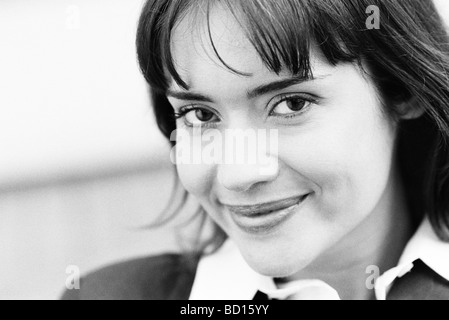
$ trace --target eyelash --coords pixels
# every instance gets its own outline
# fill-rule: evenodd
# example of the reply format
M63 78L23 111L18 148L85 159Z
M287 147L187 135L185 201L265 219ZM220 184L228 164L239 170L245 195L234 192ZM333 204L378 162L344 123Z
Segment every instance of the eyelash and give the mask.
M270 111L269 115L277 118L292 119L302 115L310 108L310 105L306 106L300 111L293 113L289 115L283 115L279 116L273 115L273 110L277 107L282 103L291 99L301 99L308 103L312 104L317 103L317 98L311 95L307 94L282 94L272 99L268 104L274 104ZM174 115L175 120L185 118L186 115L193 111L200 110L214 113L206 108L198 107L194 105L187 105L189 106L182 107L179 112L175 112ZM213 122L212 122L202 124L202 126L207 128L213 126ZM190 125L183 121L187 127L195 127L194 125Z
M186 115L193 111L202 110L206 110L209 112L213 113L213 112L208 110L205 108L195 107L195 105L192 105L188 106L182 107L178 113L175 112L174 115L174 119L176 120L180 119L185 118ZM203 126L201 127L208 128L212 126L212 123L205 123L201 125ZM194 125L190 125L185 122L187 121L184 121L185 126L190 127L195 127Z
M274 105L271 109L269 115L272 116L279 118L283 118L290 119L298 117L302 115L306 112L307 112L310 107L310 105L303 107L301 110L291 114L287 115L274 116L273 113L276 107L277 107L282 103L289 100L298 99L310 104L316 104L318 101L317 97L307 94L283 94L274 98L270 101L270 104L274 104Z
M192 111L194 111L199 110L197 109L203 110L202 108L194 107L194 105L192 105L188 106L182 107L178 113L174 112L175 118L176 120L181 118Z

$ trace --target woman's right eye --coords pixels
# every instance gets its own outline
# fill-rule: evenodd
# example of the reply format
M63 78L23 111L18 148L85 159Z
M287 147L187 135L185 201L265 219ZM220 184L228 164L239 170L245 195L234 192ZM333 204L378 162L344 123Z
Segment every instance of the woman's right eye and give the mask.
M212 112L206 109L197 107L186 107L180 109L179 113L175 113L175 119L184 119L185 124L190 127L204 127L210 125L219 121L219 118Z

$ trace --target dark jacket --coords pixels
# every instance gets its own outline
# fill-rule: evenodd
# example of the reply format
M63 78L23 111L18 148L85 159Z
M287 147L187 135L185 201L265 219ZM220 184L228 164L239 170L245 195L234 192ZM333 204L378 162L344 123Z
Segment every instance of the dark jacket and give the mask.
M144 258L110 266L93 273L80 280L80 290L65 291L62 300L188 300L194 280L198 263L200 257L192 256L168 255ZM449 300L449 282L441 277L419 260L415 264L411 272L396 281L390 291L388 300Z

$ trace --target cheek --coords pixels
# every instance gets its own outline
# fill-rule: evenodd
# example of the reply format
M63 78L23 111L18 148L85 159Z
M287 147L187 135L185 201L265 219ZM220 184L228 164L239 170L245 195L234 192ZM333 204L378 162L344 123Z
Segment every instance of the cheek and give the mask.
M172 149L170 157L176 164L176 168L179 179L186 191L200 200L205 197L208 197L211 189L213 168L206 164L202 163L202 149L200 137L194 135L192 136L189 131L182 129L178 129L176 133L176 147Z
M357 103L348 106L344 113L340 106L338 114L329 114L316 123L312 129L297 135L290 133L282 138L283 143L282 150L283 160L295 171L300 173L316 186L318 195L317 211L323 213L322 218L331 219L337 219L343 215L369 213L379 199L388 182L392 161L395 133L388 121L383 119L378 112L378 104L366 105L361 108ZM295 149L290 147L296 145Z
M185 189L191 194L200 199L204 198L208 196L210 191L210 170L208 170L207 166L194 164L177 164L177 170L179 178Z

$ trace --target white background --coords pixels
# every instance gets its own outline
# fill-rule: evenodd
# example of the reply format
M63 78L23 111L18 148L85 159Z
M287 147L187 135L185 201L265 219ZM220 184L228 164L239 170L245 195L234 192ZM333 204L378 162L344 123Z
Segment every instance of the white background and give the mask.
M162 144L162 140L153 122L144 81L139 72L136 60L134 38L141 1L119 0L1 0L0 6L0 187L44 179L60 179L67 175L111 170L125 166L138 166L148 162Z

